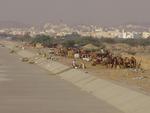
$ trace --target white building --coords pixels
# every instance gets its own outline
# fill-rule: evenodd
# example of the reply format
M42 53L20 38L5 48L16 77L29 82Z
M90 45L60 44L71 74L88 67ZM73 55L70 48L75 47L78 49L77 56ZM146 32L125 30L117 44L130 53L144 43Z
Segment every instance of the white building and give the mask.
M125 32L123 29L122 31L118 37L121 38L127 39L128 38L134 38L134 33L132 32Z
M150 32L143 32L142 35L143 38L147 38L150 37Z

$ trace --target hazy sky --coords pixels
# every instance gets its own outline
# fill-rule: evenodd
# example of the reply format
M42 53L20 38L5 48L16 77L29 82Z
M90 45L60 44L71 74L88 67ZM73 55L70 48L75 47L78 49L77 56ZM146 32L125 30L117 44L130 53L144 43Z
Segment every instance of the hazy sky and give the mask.
M47 22L57 22L61 20L65 23L70 24L89 24L108 25L112 25L131 22L150 22L150 0L0 0L0 21L9 20L13 21L17 21L32 24L37 24Z

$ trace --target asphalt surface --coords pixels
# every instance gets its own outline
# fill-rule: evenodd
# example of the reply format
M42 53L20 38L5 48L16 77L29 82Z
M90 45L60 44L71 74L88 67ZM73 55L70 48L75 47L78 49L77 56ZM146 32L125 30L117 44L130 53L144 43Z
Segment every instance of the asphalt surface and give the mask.
M98 100L97 98L86 92L82 91L78 88L71 84L48 72L35 65L33 65L26 63L21 62L20 58L16 55L11 55L7 49L3 47L0 47L0 113L123 113L109 104L101 100Z

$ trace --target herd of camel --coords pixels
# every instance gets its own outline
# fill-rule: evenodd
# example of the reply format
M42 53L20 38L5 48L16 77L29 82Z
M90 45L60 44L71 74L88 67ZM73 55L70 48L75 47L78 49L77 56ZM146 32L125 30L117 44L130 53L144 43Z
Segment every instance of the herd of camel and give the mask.
M63 48L53 48L54 50L52 53L57 56L70 57L75 58L75 54L76 55L81 59L90 59L87 61L90 61L93 67L94 66L98 65L100 64L106 66L108 68L119 68L121 69L126 68L130 68L137 69L141 68L141 61L139 62L137 62L137 60L134 56L130 57L125 57L113 54L113 53L108 50L101 49L100 51L88 51L78 48L65 48L61 47Z
M68 55L68 51L72 51L73 55L78 54L79 54L79 58L83 59L84 58L89 58L92 63L93 66L95 66L99 64L104 65L108 68L119 68L117 67L122 68L140 68L141 62L137 62L137 59L133 56L129 58L130 57L124 57L115 55L110 52L111 51L106 50L102 50L99 52L95 52L89 51L91 52L87 51L78 49L62 49L62 47L59 51L59 55L67 57L66 56Z
M92 65L94 66L98 64L101 64L106 65L107 68L118 68L116 67L123 68L139 68L141 64L142 63L138 63L135 57L133 56L129 58L130 57L124 57L115 55L108 51L104 52L106 53L100 54L102 53L97 54L97 57L93 60Z

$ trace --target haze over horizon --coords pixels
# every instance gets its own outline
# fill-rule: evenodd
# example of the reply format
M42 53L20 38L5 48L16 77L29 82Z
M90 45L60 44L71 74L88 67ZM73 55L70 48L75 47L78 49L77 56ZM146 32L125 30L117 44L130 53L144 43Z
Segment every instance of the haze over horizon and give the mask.
M102 25L107 26L112 25L116 25L133 22L136 23L150 23L150 16L148 12L150 9L149 5L150 1L148 0L95 0L37 0L6 0L0 0L0 21L14 21L23 23L28 24L33 24L37 25L48 22L55 22L53 23L63 22L71 25L82 24L87 24Z

